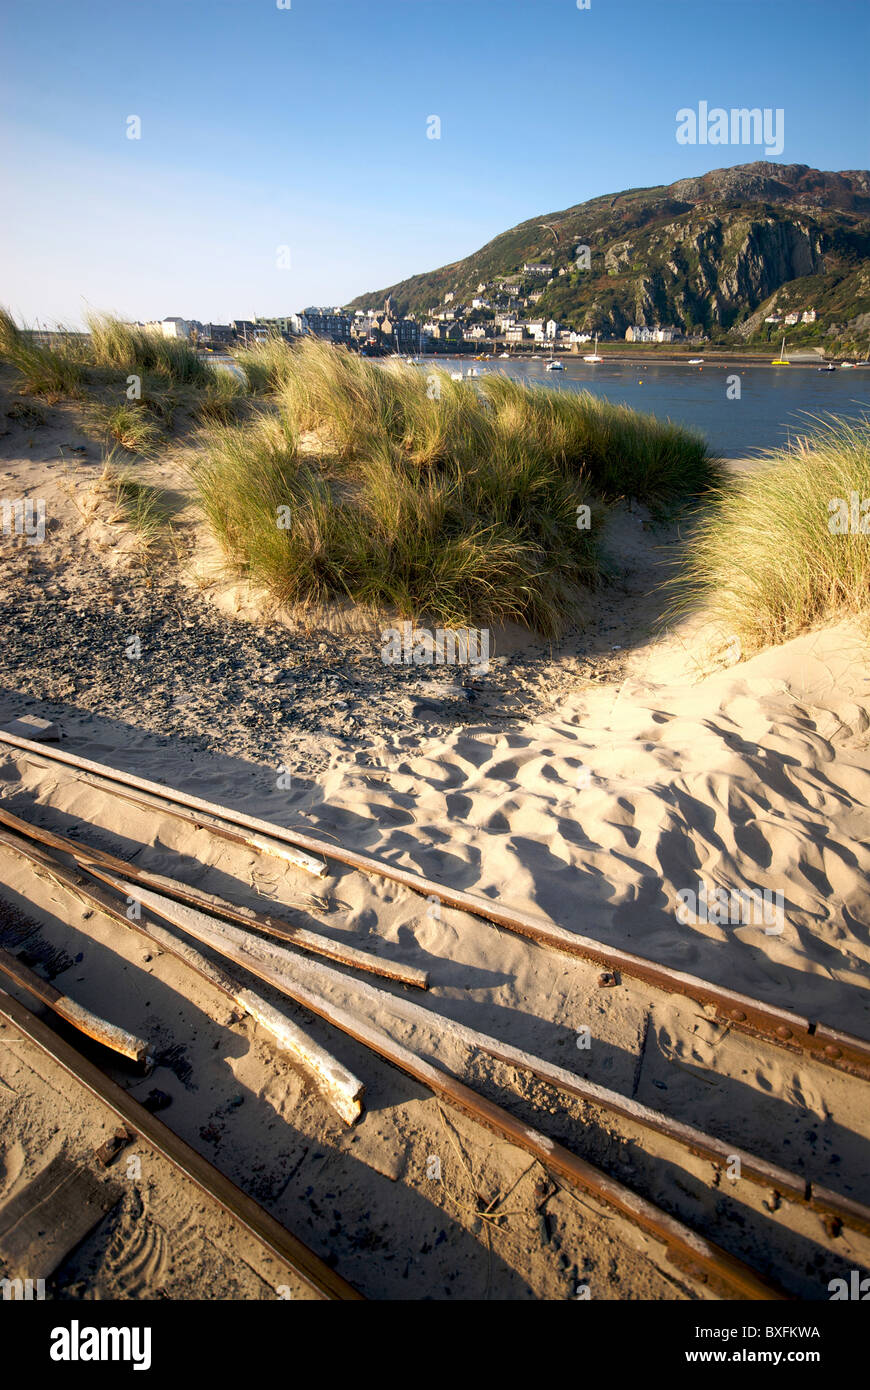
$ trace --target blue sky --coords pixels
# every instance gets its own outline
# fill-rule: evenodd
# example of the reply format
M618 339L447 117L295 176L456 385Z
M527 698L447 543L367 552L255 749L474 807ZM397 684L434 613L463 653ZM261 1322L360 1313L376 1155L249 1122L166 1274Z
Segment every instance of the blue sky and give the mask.
M757 147L678 145L675 111L699 105L784 108L786 141L779 160L838 170L870 165L867 62L870 45L870 3L859 0L596 0L584 11L572 0L291 0L289 9L261 0L4 0L0 20L4 73L0 102L3 216L0 220L1 300L27 321L79 323L85 304L143 319L173 315L215 320L285 313L313 304L332 304L461 257L519 221L622 188L660 183L765 156ZM142 119L141 140L127 139L127 117ZM440 117L441 139L427 139L427 117ZM277 266L279 247L289 247L289 269Z

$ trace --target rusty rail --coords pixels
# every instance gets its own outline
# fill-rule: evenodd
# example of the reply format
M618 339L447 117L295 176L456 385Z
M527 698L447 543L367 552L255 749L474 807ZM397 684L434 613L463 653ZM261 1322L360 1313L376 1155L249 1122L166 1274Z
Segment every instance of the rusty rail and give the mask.
M292 1271L323 1299L348 1301L362 1299L361 1295L314 1252L179 1136L34 1015L20 1002L0 989L0 1016L36 1045L205 1193L215 1201L250 1233L268 1253Z
M594 962L613 973L622 974L668 993L681 995L714 1008L721 1023L864 1079L870 1079L870 1041L858 1037L623 950L603 944L466 891L453 889L405 869L298 831L290 830L98 763L0 731L0 742L52 764L61 764L121 786L241 826L369 874L380 876L454 909L467 912L546 947Z
M0 807L0 823L19 834L67 854L84 867L91 865L102 867L138 884L169 895L198 908L224 917L350 967L420 989L428 989L428 974L418 968L390 961L275 918L234 904L174 879L145 870L81 840L74 841L24 819Z
M361 1081L295 1023L285 1017L267 1001L241 985L228 974L171 933L144 918L128 918L125 910L112 896L96 885L88 883L33 842L0 829L0 846L17 854L38 870L42 870L79 900L85 900L112 921L145 937L160 949L174 956L228 999L243 1014L249 1014L270 1036L275 1045L304 1070L327 1102L347 1125L355 1123L362 1113L365 1088Z
M428 1027L472 1051L476 1050L518 1070L525 1071L560 1090L660 1134L721 1168L734 1157L740 1158L742 1175L790 1201L870 1236L870 1208L718 1138L515 1047L400 996L392 995L360 981L353 986L355 1003L366 1000L418 1026ZM225 973L169 932L144 918L130 921L105 890L76 878L48 855L0 833L0 844L26 857L31 863L57 875L69 890L83 896L103 914L139 932L182 961L261 1022L287 1046L282 1034L295 1026L282 1019L283 1028L277 1029L273 1017L262 1019L263 1002L228 978ZM331 1058L332 1067L317 1067L320 1090L348 1124L359 1117L362 1088L335 1095L335 1085L323 1087L323 1073L331 1077L336 1065ZM332 968L296 960L293 968L316 983L326 978L344 981ZM126 897L130 883L120 884L97 869L96 862L83 855L82 866ZM164 907L159 914L184 931L185 920ZM305 1047L291 1047L311 1070L310 1039ZM73 850L77 846L56 835L57 848ZM127 862L107 856L119 873ZM156 899L146 891L146 905L154 913ZM201 938L214 947L214 937ZM252 998L260 1008L252 1008Z
M244 935L231 926L221 931L218 924L192 908L165 900L162 915L214 950L261 979L402 1070L460 1112L537 1158L546 1169L570 1186L598 1198L664 1244L669 1260L690 1277L707 1284L721 1296L755 1299L781 1299L789 1297L768 1278L638 1194L491 1101L455 1077L416 1054L364 1018L327 999L296 978L290 978L274 959L281 948L270 948L267 957L261 957L254 938L233 945L229 934ZM124 910L107 902L105 894L43 851L8 832L0 832L0 842L52 873L60 884L120 921ZM282 954L297 964L305 958ZM145 906L156 896L145 891ZM93 870L100 879L103 871Z

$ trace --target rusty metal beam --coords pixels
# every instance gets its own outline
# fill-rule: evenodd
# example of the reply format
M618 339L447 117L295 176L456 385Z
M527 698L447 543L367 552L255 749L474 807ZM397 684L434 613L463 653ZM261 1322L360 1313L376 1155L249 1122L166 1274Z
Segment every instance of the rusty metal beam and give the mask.
M549 948L597 963L607 970L633 978L662 991L687 997L703 1005L712 1005L721 1023L864 1079L870 1079L870 1042L699 978L561 928L519 910L502 908L497 902L426 879L419 874L304 833L279 826L89 760L0 731L0 742L55 765L61 764L146 793L264 834L366 873L385 878L426 897L434 897L448 907L467 912Z
M250 1233L269 1254L298 1276L307 1286L324 1299L348 1301L362 1299L361 1295L313 1251L283 1226L259 1204L68 1043L57 1035L20 1002L0 989L0 1017L34 1043L207 1195L215 1201Z
M0 822L17 833L68 855L83 866L92 865L104 868L138 884L166 894L205 911L214 913L350 967L380 976L408 986L424 989L428 988L428 973L418 968L387 960L276 918L232 903L174 879L142 869L124 859L89 845L80 839L72 840L22 818L0 807Z
M823 1188L818 1190L805 1178L609 1089L601 1087L564 1069L438 1013L405 996L392 994L363 981L354 981L352 989L353 1007L369 1005L377 1017L391 1014L437 1035L439 1062L444 1042L454 1042L472 1055L477 1051L534 1076L545 1082L675 1141L687 1150L722 1167L735 1157L740 1159L741 1176L779 1193L783 1197L870 1236L870 1208ZM348 980L330 965L294 955L209 918L195 910L143 889L141 902L151 912L294 997L293 989L301 983L321 995L330 985L348 989ZM95 870L90 870L125 899L129 894L131 885Z
M24 858L36 869L41 869L80 901L84 899L112 921L145 937L161 950L173 955L231 1001L243 1015L248 1014L269 1034L274 1044L304 1070L325 1099L347 1125L353 1125L362 1113L365 1085L296 1023L283 1015L262 997L241 985L226 972L196 951L187 943L146 918L128 917L125 910L110 893L86 880L31 841L0 829L0 845Z
M282 964L306 965L306 973L332 970L252 938L246 941L236 927L222 926L192 908L164 899L158 908L165 919L272 986L402 1070L465 1115L539 1159L543 1166L574 1188L597 1197L664 1244L669 1259L684 1272L723 1296L756 1299L783 1299L789 1296L763 1275L619 1182L410 1050L364 1018L327 999L281 968ZM119 920L123 909L106 904L104 895L40 849L7 832L0 832L0 842L56 875L59 882ZM144 904L154 911L155 894L144 891ZM92 869L98 879L112 882L101 870ZM127 885L115 885L121 892Z
M212 922L197 910L165 900L158 907L166 919L266 982L372 1050L422 1084L454 1108L537 1158L547 1170L574 1188L597 1197L665 1244L670 1259L687 1273L730 1297L775 1299L788 1297L771 1281L616 1180L479 1094L460 1080L416 1054L367 1019L342 1007L287 972L302 966L301 977L317 981L317 976L335 972L323 963L306 960L260 942L245 942L237 929ZM145 904L154 912L156 894L146 893Z

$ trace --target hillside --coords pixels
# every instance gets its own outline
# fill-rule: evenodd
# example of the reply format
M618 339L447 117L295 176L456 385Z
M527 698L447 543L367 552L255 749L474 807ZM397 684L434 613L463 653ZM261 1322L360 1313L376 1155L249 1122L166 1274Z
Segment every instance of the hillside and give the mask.
M558 212L539 215L503 233L467 258L357 297L349 308L367 308L392 295L400 312L427 315L453 293L452 310L464 306L467 314L482 282L493 306L522 301L525 317L554 318L567 327L621 337L629 325L667 324L741 342L770 332L762 319L773 310L816 308L818 321L797 329L798 340L870 333L870 287L870 171L823 172L804 166L755 162L662 186L629 190L600 197ZM523 273L524 263L552 265L552 274ZM577 248L589 247L588 268L583 268ZM499 290L499 281L518 276L516 284ZM543 291L534 303L528 295Z

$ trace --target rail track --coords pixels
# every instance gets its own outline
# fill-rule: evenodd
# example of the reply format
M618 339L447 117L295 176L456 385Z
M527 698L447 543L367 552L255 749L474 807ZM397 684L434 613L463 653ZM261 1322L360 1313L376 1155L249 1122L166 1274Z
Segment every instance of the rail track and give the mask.
M64 1069L73 1080L87 1090L252 1235L269 1255L295 1274L318 1296L327 1300L356 1301L362 1296L308 1247L153 1114L132 1097L83 1054L60 1037L23 1004L0 988L0 1018Z
M465 1059L486 1057L589 1104L598 1112L624 1120L712 1163L717 1174L737 1158L743 1176L788 1205L811 1213L830 1231L846 1230L870 1238L870 1208L727 1141L448 1018L422 1002L429 982L426 974L330 942L270 914L257 912L138 866L87 841L79 829L72 839L0 806L0 847L119 925L143 932L203 975L216 970L189 945L189 937L238 971L252 974L414 1078L443 1102L537 1159L552 1178L614 1210L662 1244L669 1260L713 1295L772 1300L789 1296L775 1281L632 1189L469 1086L467 1077L405 1045L372 1018L386 1016L449 1041ZM522 936L539 947L590 961L664 993L711 1006L724 1029L737 1029L767 1047L784 1048L860 1081L870 1076L870 1043L863 1039L592 940L369 856L272 824L56 749L0 732L11 757L24 755L146 810L177 818L266 855L277 853L298 870L321 877L329 860L393 883ZM317 1059L304 1039L289 1046L345 1121L353 1122L362 1090L353 1077L330 1090L330 1057ZM346 969L381 978L414 994L387 992L355 975L348 1005ZM234 975L222 987L238 1003L243 989ZM143 911L134 925L123 908L133 897ZM0 969L14 978L9 961L0 956Z

